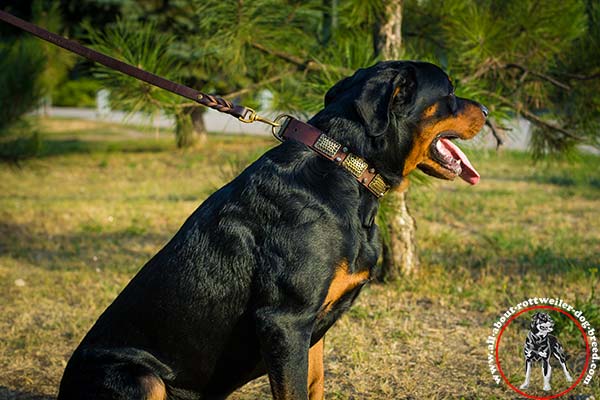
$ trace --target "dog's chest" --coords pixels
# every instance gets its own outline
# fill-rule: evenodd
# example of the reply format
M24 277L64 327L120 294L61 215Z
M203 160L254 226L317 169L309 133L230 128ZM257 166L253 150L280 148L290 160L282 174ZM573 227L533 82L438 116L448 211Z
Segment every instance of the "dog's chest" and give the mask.
M368 269L360 270L356 272L351 272L347 261L342 261L336 268L333 278L330 283L326 295L319 312L318 318L321 319L331 312L334 308L334 307L347 298L354 298L353 294L369 280L370 276L370 270Z

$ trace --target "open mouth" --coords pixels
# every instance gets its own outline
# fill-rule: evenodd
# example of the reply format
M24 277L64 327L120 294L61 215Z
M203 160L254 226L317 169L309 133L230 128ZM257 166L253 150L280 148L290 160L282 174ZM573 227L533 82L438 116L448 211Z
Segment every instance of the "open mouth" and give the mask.
M432 143L430 149L432 157L438 164L456 176L460 176L460 178L472 185L477 184L480 178L479 174L472 165L467 157L456 144L455 144L450 140L458 138L458 136L450 134L444 134L437 136Z

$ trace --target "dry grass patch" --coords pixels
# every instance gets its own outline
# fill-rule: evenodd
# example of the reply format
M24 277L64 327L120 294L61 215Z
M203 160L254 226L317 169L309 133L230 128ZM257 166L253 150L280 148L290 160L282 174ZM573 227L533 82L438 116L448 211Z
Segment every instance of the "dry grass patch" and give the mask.
M597 292L600 249L600 165L598 157L588 156L573 164L559 164L544 168L533 167L526 155L514 153L477 153L470 156L484 177L476 188L459 183L432 181L427 185L413 185L410 201L418 222L422 271L413 278L385 285L371 285L326 337L325 361L327 399L494 399L517 398L505 386L494 385L487 368L485 340L499 312L526 298L539 295L556 296L585 306L600 330L600 307ZM55 395L65 362L88 328L134 274L173 234L204 198L275 142L261 137L210 136L203 148L177 152L170 137L153 138L153 133L139 133L141 139L132 140L127 128L111 125L50 120L45 125L50 130L42 157L21 163L20 167L0 164L0 398L31 398ZM232 396L233 400L270 398L267 379L259 379ZM580 386L575 393L600 396L600 378L589 387ZM102 140L101 131L109 131L110 140Z

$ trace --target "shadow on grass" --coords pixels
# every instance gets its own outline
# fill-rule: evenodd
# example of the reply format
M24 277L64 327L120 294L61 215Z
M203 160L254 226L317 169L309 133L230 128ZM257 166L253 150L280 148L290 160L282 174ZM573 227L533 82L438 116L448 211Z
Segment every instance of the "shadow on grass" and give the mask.
M47 234L36 232L27 225L0 222L0 252L14 259L19 260L43 269L52 270L71 270L85 268L95 268L125 271L136 271L169 240L173 232L167 232L163 234L152 232L146 232L144 228L133 226L119 231L107 232L102 232L100 227L87 227L81 231L72 234L47 236Z
M0 386L0 400L52 400L56 398L48 395L46 395L27 392L24 392L13 390L3 386Z
M566 189L579 188L596 190L600 190L600 178L596 176L588 176L573 174L546 174L548 175L535 174L537 175L516 177L512 176L494 176L493 179L497 181L512 182L523 182L544 185L550 185Z
M548 184L563 187L577 187L586 186L595 189L600 189L600 178L596 177L581 177L565 175L549 175L547 176L538 176L532 177L529 181L537 183Z
M0 145L0 161L11 161L29 158L42 158L73 154L110 153L150 153L169 152L174 150L174 146L168 142L149 139L109 140L104 141L69 138L61 139L54 139L42 138L37 148L34 152L25 145L23 138L18 138L11 140L3 141Z
M600 257L600 251L596 251L591 254L578 257L566 257L558 251L543 246L532 249L524 248L518 249L511 249L508 253L503 251L499 252L481 251L471 248L449 250L445 249L430 249L422 250L422 257L429 263L452 266L459 266L476 272L484 267L492 266L504 275L519 275L532 274L540 276L559 275L569 272L576 272L588 274L592 274L593 267L597 265L597 261Z
M70 154L103 153L140 153L149 152L154 153L167 151L171 151L172 147L168 146L163 142L148 140L106 141L95 141L75 139L46 139L42 141L41 150L37 157L47 157Z

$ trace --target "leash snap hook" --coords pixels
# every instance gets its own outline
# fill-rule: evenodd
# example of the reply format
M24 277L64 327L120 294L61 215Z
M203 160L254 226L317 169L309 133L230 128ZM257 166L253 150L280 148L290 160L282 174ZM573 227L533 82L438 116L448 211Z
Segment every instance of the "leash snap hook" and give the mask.
M246 113L242 116L238 117L238 121L239 120L244 123L252 123L257 121L260 122L268 124L274 127L278 127L279 125L280 124L276 121L278 120L273 121L267 118L261 116L257 114L257 113L254 109L250 108L247 107L247 109Z

